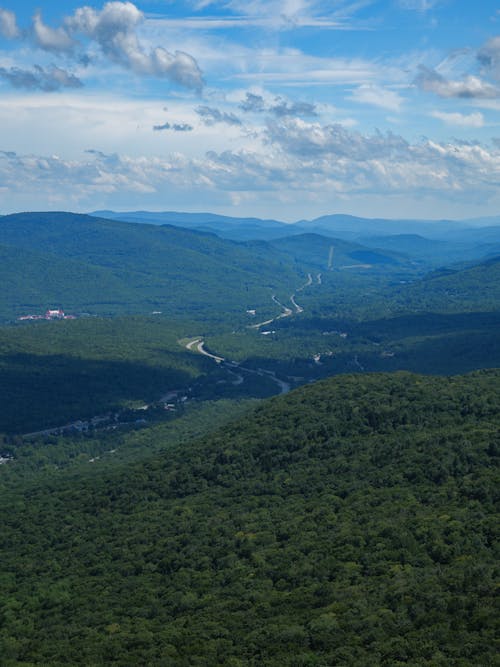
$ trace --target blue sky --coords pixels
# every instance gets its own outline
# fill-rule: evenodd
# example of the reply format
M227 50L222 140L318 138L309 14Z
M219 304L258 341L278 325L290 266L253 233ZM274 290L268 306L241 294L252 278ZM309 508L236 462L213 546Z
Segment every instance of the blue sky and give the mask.
M462 218L500 214L500 3L487 0L261 0L202 0L99 3L29 1L0 2L0 212L55 209L84 211L104 208L205 211L293 220L337 212L388 217Z

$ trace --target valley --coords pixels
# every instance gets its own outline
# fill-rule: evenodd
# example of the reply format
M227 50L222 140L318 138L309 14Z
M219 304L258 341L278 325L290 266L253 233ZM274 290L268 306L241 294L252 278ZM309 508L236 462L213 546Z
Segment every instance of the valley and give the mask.
M210 231L67 214L28 214L0 217L0 243L12 260L0 267L7 289L0 304L0 492L7 511L0 516L3 574L0 586L0 645L6 666L131 665L315 666L493 664L495 552L497 517L500 337L500 254L491 256L495 233L471 229L480 241L457 261L457 246L452 244L448 263L435 263L446 255L446 240L395 238L393 226L381 222L370 236L362 225L366 246L352 233L337 239L322 220L286 235L278 221L243 221L239 241ZM26 313L75 313L75 318L17 319ZM238 228L216 218L208 222L238 235ZM475 257L478 248L488 239L487 255Z

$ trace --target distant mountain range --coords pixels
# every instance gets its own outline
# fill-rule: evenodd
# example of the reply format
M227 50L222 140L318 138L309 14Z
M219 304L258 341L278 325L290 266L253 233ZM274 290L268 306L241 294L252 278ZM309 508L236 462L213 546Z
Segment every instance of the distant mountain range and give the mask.
M4 287L0 300L0 318L9 319L54 307L62 307L68 312L88 312L96 314L146 313L158 310L175 317L246 322L246 310L257 308L262 316L276 314L271 298L273 294L285 299L303 283L308 272L335 271L366 272L386 278L393 273L396 281L416 278L430 270L460 262L453 270L500 255L500 226L474 228L451 222L436 223L440 229L448 229L448 238L430 238L414 233L386 234L383 229L394 231L395 221L371 221L345 216L330 216L309 222L286 224L274 220L234 219L209 214L139 213L129 215L142 223L63 212L31 212L0 217L0 278ZM353 225L348 235L338 231L347 221ZM370 235L360 233L370 225L379 233ZM197 227L188 228L164 222L175 218L178 223ZM205 224L218 228L211 231L201 229ZM228 238L229 230L233 236L242 236L239 240ZM417 300L425 302L425 289ZM416 221L413 226L431 225ZM163 224L150 224L151 218ZM456 284L457 276L450 280Z
M266 232L274 231L280 233L287 229L287 236L292 230L311 231L316 229L354 234L366 233L379 234L417 234L426 232L427 236L437 238L450 233L470 229L500 226L500 216L478 218L459 220L449 220L366 218L344 214L334 214L322 216L309 220L303 219L290 223L272 219L264 219L253 217L241 217L227 216L206 212L195 213L168 211L161 212L143 211L118 212L110 210L100 210L88 213L97 217L124 221L162 225L167 224L191 228L210 227L211 229L232 230L236 234L240 230L260 230Z
M269 219L245 218L222 216L210 213L158 212L139 211L131 212L97 211L90 215L121 221L161 225L168 224L214 233L223 238L240 241L261 239L268 240L308 233L356 242L362 245L405 254L418 261L423 261L433 266L454 262L479 260L500 253L500 216L457 221L449 220L435 220L364 218L342 214L336 214L290 223Z

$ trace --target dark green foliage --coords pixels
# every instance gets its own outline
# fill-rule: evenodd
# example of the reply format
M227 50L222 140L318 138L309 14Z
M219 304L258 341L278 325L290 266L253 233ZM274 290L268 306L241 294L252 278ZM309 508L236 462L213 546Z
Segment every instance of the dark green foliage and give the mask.
M0 417L0 431L11 433L26 433L53 426L60 426L72 420L96 416L137 402L142 403L158 400L161 395L173 390L187 388L194 379L211 371L214 364L207 358L190 353L179 345L178 338L192 325L179 323L175 324L162 317L105 319L91 318L69 321L36 323L24 326L0 328L0 401L3 407Z
M100 474L69 471L7 485L1 517L2 563L0 620L1 652L5 666L41 664L53 667L72 665L250 665L254 666L345 665L486 666L496 664L494 590L498 559L495 553L499 408L500 372L492 371L461 377L439 379L407 374L348 376L316 384L275 399L211 437L177 446L161 457Z

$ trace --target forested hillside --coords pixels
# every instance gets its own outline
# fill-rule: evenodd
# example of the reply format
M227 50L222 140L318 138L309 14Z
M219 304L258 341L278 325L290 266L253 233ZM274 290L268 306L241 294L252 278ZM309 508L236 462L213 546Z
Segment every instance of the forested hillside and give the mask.
M209 372L214 364L204 356L191 354L179 345L178 338L185 334L191 324L181 323L176 324L159 317L151 318L87 318L75 321L31 323L24 327L0 327L0 401L3 409L0 415L0 433L25 433L63 425L72 420L86 419L130 406L158 401L161 396L173 390L186 390L191 382Z
M0 314L4 319L53 306L108 315L133 312L144 314L160 309L172 316L216 320L225 319L225 312L243 321L246 307L270 308L273 291L285 294L302 280L302 274L288 258L269 247L257 253L253 248L209 234L175 227L125 223L69 213L50 213L26 213L3 216L0 220L0 243L13 249L13 257L0 267L0 277L5 284L17 281L15 289L5 292L2 298ZM6 248L2 253L9 256Z
M498 556L496 552L500 374L490 370L463 377L433 378L407 374L346 376L308 386L262 404L252 413L206 438L174 445L161 456L123 468L55 469L49 466L35 477L18 475L15 461L1 470L5 511L0 514L2 543L1 616L1 651L4 665L163 665L171 667L206 664L269 666L381 665L460 666L496 664L494 591ZM145 445L147 430L135 436Z

